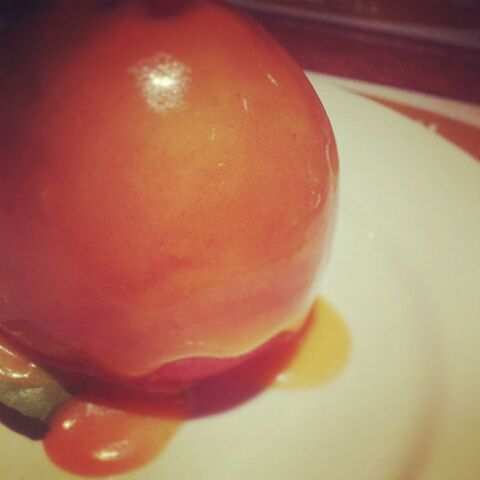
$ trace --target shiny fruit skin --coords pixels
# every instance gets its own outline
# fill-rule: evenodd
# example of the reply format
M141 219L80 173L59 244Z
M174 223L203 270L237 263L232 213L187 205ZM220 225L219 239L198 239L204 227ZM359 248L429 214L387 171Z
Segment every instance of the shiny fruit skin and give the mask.
M199 358L205 358L205 377L211 373L211 358L233 358L253 351L282 331L295 328L312 303L320 265L329 248L335 204L338 164L334 138L326 113L303 73L273 40L251 21L217 4L202 2L171 16L152 15L140 3L98 8L90 5L58 7L39 16L10 36L1 54L0 103L0 325L18 341L50 361L88 373L123 379L138 378L166 369L171 362L183 362L181 380L188 379L189 362L194 359L197 379Z

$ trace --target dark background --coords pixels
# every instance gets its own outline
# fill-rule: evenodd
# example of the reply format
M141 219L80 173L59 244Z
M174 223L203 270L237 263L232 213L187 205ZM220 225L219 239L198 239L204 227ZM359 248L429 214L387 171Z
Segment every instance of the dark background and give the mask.
M248 10L291 54L303 68L332 75L393 86L480 104L480 0L229 0ZM0 29L13 28L16 22L40 9L52 4L56 0L0 0ZM161 4L171 4L175 0L149 0ZM72 3L87 0L57 0ZM119 0L102 0L107 2Z

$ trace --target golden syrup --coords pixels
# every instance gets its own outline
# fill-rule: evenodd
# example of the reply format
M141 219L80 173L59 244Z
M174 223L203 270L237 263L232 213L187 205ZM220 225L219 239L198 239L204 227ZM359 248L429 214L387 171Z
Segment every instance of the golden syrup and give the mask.
M351 348L351 338L347 327L340 315L325 300L317 299L307 325L307 330L299 340L300 345L288 364L275 378L272 386L293 389L314 387L328 382L339 374L348 360Z

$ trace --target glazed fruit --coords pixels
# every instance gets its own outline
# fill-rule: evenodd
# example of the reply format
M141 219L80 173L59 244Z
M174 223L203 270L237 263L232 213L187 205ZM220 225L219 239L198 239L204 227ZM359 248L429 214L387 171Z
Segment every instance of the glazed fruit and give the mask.
M1 55L0 90L0 327L26 349L63 368L121 381L140 380L146 385L194 381L218 372L246 358L282 332L297 328L312 304L320 267L329 247L336 196L337 156L332 130L323 107L301 70L259 26L219 4L199 2L167 14L138 2L97 7L87 4L56 7L35 17L7 37Z

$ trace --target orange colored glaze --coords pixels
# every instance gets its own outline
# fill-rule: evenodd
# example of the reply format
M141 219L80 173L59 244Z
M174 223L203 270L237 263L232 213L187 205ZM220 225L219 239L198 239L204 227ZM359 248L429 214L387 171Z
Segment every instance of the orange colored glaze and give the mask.
M222 408L245 401L245 392L258 393L271 383L297 353L312 322L312 314L300 332L292 333L306 314L314 298L323 255L328 254L336 202L338 162L333 132L321 102L301 70L260 28L214 1L184 2L178 11L168 5L149 11L143 2L125 2L100 8L88 3L48 9L6 38L0 57L2 65L0 127L0 326L26 350L62 370L60 377L77 396L49 415L52 427L45 439L45 452L59 467L83 476L105 476L121 473L147 463L163 449L185 418L205 414L201 407L216 397L230 400ZM167 378L184 386L209 377L187 393L169 397L147 393ZM7 370L30 373L40 370L5 351ZM236 384L236 389L213 390L225 381ZM224 375L211 376L230 368L240 357L243 363ZM209 414L222 410L210 404Z
M215 2L190 2L178 15L150 15L140 1L99 8L85 3L53 8L30 20L29 24L10 34L0 52L2 94L0 116L0 286L0 326L15 334L19 342L52 362L96 376L133 381L152 375L170 362L198 357L236 357L251 352L303 317L312 302L323 256L328 254L335 208L338 162L332 128L318 97L302 71L269 36L253 23ZM204 378L212 373L205 367Z

